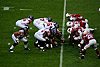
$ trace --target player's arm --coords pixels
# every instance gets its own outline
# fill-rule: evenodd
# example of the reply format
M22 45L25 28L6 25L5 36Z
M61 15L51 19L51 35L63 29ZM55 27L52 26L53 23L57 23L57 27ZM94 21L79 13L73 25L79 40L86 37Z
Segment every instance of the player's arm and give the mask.
M64 43L65 42L65 38L61 38L62 34L60 31L58 33L57 31L57 36L56 36L60 41Z
M17 38L18 38L17 35L20 35L20 32L14 32L14 36Z

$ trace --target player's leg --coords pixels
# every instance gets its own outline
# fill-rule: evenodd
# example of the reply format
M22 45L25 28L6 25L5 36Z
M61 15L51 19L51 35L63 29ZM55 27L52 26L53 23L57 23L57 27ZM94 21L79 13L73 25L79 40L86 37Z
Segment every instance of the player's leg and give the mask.
M91 45L90 40L89 43L85 45L83 49L82 50L82 57L81 55L80 59L84 59L85 53L86 53L86 49L90 47Z
M99 60L100 58L100 53L97 47L97 43L95 39L93 46L94 47L94 51L95 50L98 57Z
M17 39L16 38L14 35L13 33L12 38L14 42L14 44L10 47L9 52L13 52L14 47L19 43L19 40Z
M42 41L38 40L40 47L40 51L45 51L46 43L45 45L46 41Z
M93 39L89 41L89 43L84 46L84 49L82 49L82 55L81 59L84 59L84 56L86 52L86 49L90 47L91 45L96 44L96 40L94 39Z
M34 35L34 37L38 40L38 44L41 46L39 47L41 51L42 49L44 52L45 48L44 50L45 46L46 40L47 39L43 38L42 34L41 36L36 32Z
M23 37L22 39L19 39L24 42L24 49L27 50L31 50L26 46L28 46L28 42L27 38Z

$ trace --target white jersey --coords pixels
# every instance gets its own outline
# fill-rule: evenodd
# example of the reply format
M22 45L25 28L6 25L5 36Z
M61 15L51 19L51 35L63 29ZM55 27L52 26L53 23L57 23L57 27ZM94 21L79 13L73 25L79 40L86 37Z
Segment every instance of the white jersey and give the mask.
M29 18L25 18L25 19L18 20L16 23L16 26L23 28L28 27L26 26L32 22L33 21Z
M33 22L34 27L35 26L39 29L41 29L45 27L44 24L44 23L48 21L48 19L46 18L38 18L40 19L35 19Z
M37 31L34 35L35 38L41 41L46 41L46 40L43 36L43 35L45 31L49 31L49 29L41 29Z
M21 24L26 24L26 25L32 22L33 21L29 18L25 18L25 19L18 20L16 23L16 24L20 23Z
M35 19L33 23L38 29L49 28L50 28L50 26L54 27L54 26L53 22L48 22L48 18L38 18L40 19Z
M55 28L55 27L53 22L48 22L44 23L45 28L51 29L49 28L52 27L50 28Z

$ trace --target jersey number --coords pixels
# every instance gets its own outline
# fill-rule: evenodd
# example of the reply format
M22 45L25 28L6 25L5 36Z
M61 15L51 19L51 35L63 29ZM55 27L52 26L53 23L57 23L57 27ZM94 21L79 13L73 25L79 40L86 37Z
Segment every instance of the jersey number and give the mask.
M90 39L94 37L92 35L88 35L88 39Z

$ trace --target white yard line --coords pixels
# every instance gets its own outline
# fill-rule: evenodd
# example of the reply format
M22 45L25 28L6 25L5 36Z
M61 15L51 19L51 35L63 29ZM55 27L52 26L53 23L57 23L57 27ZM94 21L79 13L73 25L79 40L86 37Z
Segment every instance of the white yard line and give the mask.
M33 10L31 9L18 9L21 10Z
M63 21L62 34L62 39L64 36L64 32L65 22L65 18L66 6L66 0L64 0L64 8L63 17ZM61 45L60 58L60 67L62 67L63 61L63 42Z
M15 8L13 7L0 7L1 8L4 10L10 10L10 8Z

